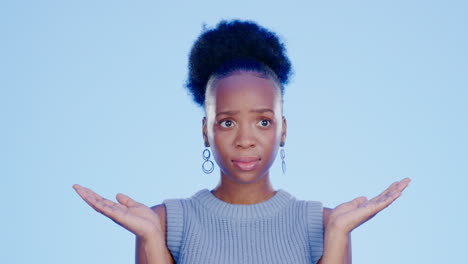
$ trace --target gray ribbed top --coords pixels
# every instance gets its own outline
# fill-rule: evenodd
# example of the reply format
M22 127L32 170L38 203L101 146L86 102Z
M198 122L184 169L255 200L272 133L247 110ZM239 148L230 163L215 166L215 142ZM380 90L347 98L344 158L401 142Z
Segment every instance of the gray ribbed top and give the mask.
M281 189L277 191L273 197L261 203L246 205L230 204L219 199L206 189L202 189L189 199L177 199L165 200L167 219L167 243L176 263L208 264L213 263L239 264L256 263L292 263L296 264L307 263L316 263L322 254L323 246L323 210L321 202L297 200L289 193Z

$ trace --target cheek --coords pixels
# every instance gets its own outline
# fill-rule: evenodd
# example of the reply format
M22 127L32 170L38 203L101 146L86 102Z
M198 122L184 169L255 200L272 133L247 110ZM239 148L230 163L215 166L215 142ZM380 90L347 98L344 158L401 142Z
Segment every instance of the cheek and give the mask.
M215 158L218 162L222 161L224 156L231 150L231 144L228 142L232 142L231 137L233 136L224 131L220 131L215 128L213 128L210 142L213 153Z
M213 125L212 128L211 132L211 136L215 144L219 145L222 144L226 144L226 143L229 139L231 136L229 131L224 131L218 126Z
M276 133L271 133L273 134L269 137L268 138L266 143L270 152L274 152L277 147L277 145L279 145L278 137Z
M270 139L271 141L279 144L280 139L281 141L282 127L282 120L278 121L278 119L274 120L276 121L274 127L269 131L271 134Z
M281 125L273 129L268 132L268 134L263 137L264 141L264 145L265 147L272 156L275 157L277 150L278 152L280 142L281 140Z

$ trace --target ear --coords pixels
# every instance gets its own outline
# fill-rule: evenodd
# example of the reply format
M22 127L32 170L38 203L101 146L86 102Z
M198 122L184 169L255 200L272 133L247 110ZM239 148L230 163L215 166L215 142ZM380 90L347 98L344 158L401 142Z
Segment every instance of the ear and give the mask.
M285 144L286 137L287 131L287 124L286 119L283 115L282 120L282 128L281 137L280 146L284 146Z
M203 117L202 122L202 134L204 142L205 147L209 147L209 143L207 133L207 121L206 117L207 116Z

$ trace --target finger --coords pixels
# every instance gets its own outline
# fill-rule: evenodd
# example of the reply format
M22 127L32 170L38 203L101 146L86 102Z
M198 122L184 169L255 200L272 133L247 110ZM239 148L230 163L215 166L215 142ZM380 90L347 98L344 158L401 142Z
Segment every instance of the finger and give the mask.
M392 203L399 197L401 196L401 191L405 189L409 182L409 178L405 178L404 180L397 182L392 183L386 190L379 195L370 200L366 203L362 204L365 210L367 210L374 215L390 205Z
M82 199L89 203L93 204L98 201L104 199L101 196L89 189L88 188L77 185L73 185L75 189Z
M378 196L384 196L392 192L397 189L400 183L400 181L397 181L393 183L383 192Z
M401 192L392 192L394 193L389 193L386 195L377 200L371 201L370 201L366 204L363 206L364 210L367 210L369 215L371 218L394 202L401 194Z
M111 204L110 204L105 200L101 201L97 201L95 205L99 212L115 221L120 222L123 216L124 215L125 215L128 210L128 208L123 205L115 203Z
M116 203L107 199L101 197L101 199L99 199L95 200L92 206L96 211L100 213L109 218L120 225L123 220L128 212L128 208L124 205Z
M106 199L89 189L78 185L73 186L82 199L96 211L107 216L112 218L119 210L124 212L127 208L124 205L118 204L110 200Z
M409 184L411 180L408 178L404 178L406 179L401 180L397 186L390 192L384 197L382 197L378 200L381 202L386 200L392 197L393 196L397 196L397 198L400 196L403 191Z
M370 200L372 201L381 202L392 196L396 193L400 192L401 193L408 185L411 180L410 178L405 178L400 181L392 183L386 190L379 195Z
M408 184L410 180L409 179L405 179L401 181L397 188L397 184L393 184L389 188L380 195L368 201L362 200L357 209L352 211L351 213L356 216L357 223L356 227L374 217L378 213L387 207L391 204L398 198L401 196L401 192Z
M376 212L374 213L377 213L388 207L391 204L398 198L401 196L401 192L394 192L384 197L376 203Z
M96 211L100 213L102 213L102 207L105 205L101 202L103 201L98 200L94 197L86 193L82 193L81 195L83 200Z
M399 183L399 181L395 181L397 182L394 182L381 193L370 200L371 201L376 201L387 195L393 191L398 187Z
M409 178L404 178L404 179L400 181L400 183L398 187L398 191L402 192L409 184L411 181L411 179Z
M341 212L347 212L355 209L359 207L364 203L367 202L367 198L363 196L359 197L358 197L348 202L343 203L336 207L337 209L338 207Z
M364 203L368 201L368 199L364 196L360 196L362 197L358 197L352 200L351 202L355 204L357 208L358 207L360 206Z
M86 202L90 205L92 206L91 200L92 196L90 194L90 190L87 188L81 186L77 184L76 183L73 187L80 197Z
M133 207L138 206L143 204L137 202L128 196L124 194L120 193L116 195L116 198L119 203L128 207Z

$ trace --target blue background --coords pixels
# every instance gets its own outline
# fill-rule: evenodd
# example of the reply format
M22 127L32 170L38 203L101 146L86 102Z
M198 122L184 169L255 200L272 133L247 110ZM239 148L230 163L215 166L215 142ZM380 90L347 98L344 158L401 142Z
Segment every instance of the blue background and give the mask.
M273 187L285 189L300 199L319 200L330 208L361 195L374 196L395 180L410 176L414 180L400 199L379 215L353 232L354 263L460 263L465 258L468 216L466 202L468 147L468 53L468 7L465 1L235 1L81 1L1 1L0 6L0 94L1 258L1 263L132 263L134 256L134 238L132 234L92 210L72 191L71 184L80 183L109 198L121 191L148 205L158 204L167 198L189 197L201 188L213 188L218 181L219 171L208 176L201 172L203 143L201 133L202 110L193 104L184 87L187 73L187 56L192 43L201 32L203 24L212 27L222 18L251 19L278 33L285 41L295 72L291 83L285 88L285 114L288 120L288 137L286 143L287 175L282 175L279 161L271 169Z

